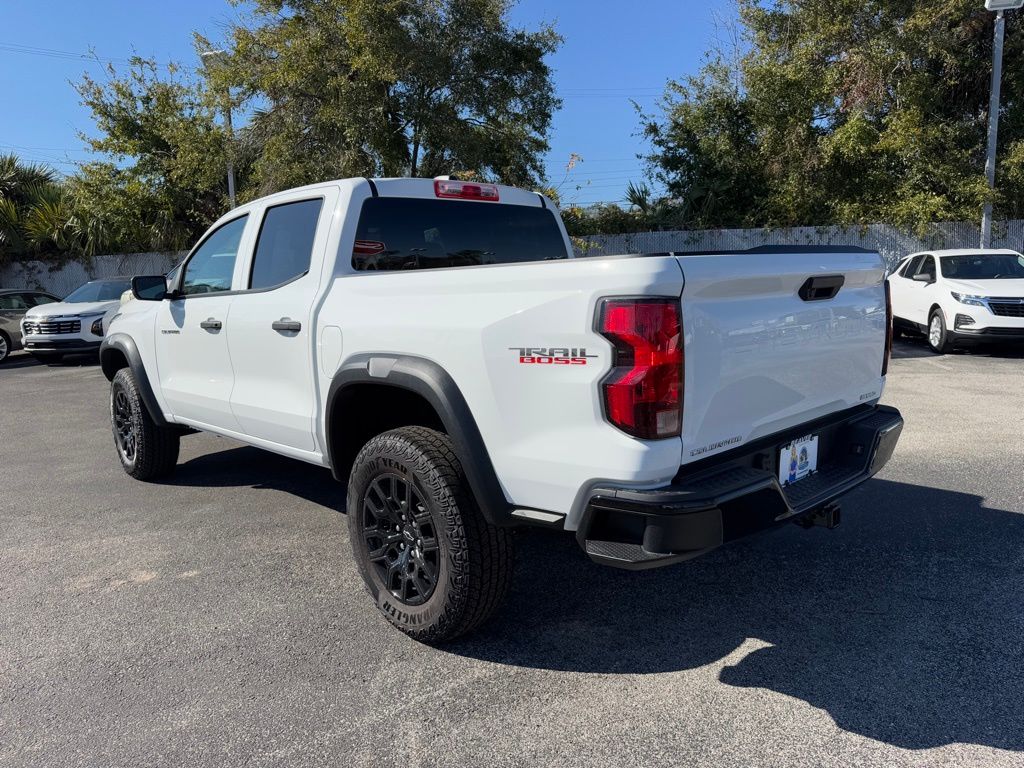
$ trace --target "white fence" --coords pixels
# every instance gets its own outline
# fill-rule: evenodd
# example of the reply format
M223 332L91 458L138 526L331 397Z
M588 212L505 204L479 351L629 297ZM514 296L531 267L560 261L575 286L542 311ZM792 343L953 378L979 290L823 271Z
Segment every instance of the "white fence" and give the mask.
M980 236L978 225L956 222L932 225L927 233L921 236L882 224L846 228L836 226L781 229L751 229L647 232L616 235L602 235L583 238L578 254L587 256L670 251L723 251L744 249L764 245L852 245L879 251L892 265L902 256L916 251L940 248L978 247ZM43 262L27 262L0 267L0 288L38 288L63 297L87 280L108 277L166 273L185 253L142 253L100 256L88 264L72 262L55 269ZM1024 219L995 223L993 234L993 246L1024 250Z

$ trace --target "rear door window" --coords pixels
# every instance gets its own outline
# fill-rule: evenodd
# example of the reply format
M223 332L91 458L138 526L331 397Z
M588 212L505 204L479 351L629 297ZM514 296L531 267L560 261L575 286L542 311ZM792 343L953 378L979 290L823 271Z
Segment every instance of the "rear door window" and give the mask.
M407 270L542 261L568 258L567 249L553 211L548 208L466 201L379 197L365 200L359 219L352 263L357 270Z
M267 209L258 237L249 283L250 289L266 289L288 282L308 272L311 262L312 250L323 200L318 198L274 206Z

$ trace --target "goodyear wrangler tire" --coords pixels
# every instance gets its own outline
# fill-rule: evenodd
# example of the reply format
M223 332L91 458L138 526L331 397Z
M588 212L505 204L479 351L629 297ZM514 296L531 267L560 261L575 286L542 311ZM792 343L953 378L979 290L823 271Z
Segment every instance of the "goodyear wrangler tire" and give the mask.
M418 641L435 643L450 640L475 629L492 615L509 589L513 561L511 532L488 523L478 509L449 436L423 427L406 427L380 434L365 445L355 460L348 485L347 514L351 545L362 577L377 606L390 623Z
M129 368L121 368L111 381L111 424L117 453L125 472L137 480L154 480L170 474L176 466L180 445L180 434L171 428L158 426L150 416L141 399L134 375Z

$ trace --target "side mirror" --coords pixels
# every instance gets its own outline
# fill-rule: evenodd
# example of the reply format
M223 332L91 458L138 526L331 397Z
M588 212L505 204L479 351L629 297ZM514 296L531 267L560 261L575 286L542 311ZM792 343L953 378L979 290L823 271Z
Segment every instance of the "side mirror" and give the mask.
M132 294L136 299L146 301L160 301L167 297L168 293L166 280L164 276L160 275L154 276L138 276L133 278L131 284Z
M928 273L919 273L912 276L912 280L917 282L930 283L935 282L935 277Z

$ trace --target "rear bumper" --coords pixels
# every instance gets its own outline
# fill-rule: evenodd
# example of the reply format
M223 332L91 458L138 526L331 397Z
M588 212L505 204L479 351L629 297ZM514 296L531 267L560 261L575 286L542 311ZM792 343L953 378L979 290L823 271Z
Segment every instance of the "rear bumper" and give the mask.
M88 341L80 339L63 339L59 340L37 339L30 337L25 337L23 341L24 349L29 352L48 353L60 353L69 354L98 352L102 343L100 340L94 341Z
M779 434L693 470L681 471L670 485L658 489L640 490L609 487L595 490L588 502L576 536L581 546L595 562L630 569L652 568L690 559L730 541L817 512L879 471L891 457L904 424L896 408L876 406ZM810 433L819 435L819 467L816 473L786 488L779 483L777 468L779 449L793 440Z

